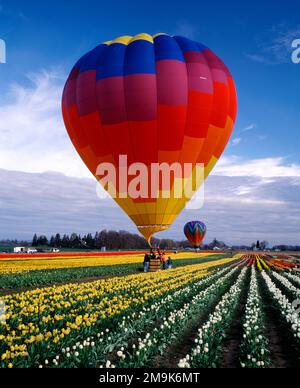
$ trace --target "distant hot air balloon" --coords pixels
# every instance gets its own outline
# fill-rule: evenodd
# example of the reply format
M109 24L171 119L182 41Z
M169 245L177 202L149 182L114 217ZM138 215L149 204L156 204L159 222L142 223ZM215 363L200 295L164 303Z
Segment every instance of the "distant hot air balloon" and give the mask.
M184 227L184 231L185 235L189 241L193 246L195 249L200 247L201 244L205 237L207 229L205 224L203 222L197 221L192 221L187 223Z
M62 102L63 117L69 135L77 151L91 172L111 192L113 187L117 194L114 199L128 215L148 241L154 233L168 229L191 198L184 193L178 196L178 190L194 179L197 164L202 164L204 169L203 179L195 185L197 190L218 161L231 135L236 118L237 102L235 86L232 76L225 65L210 49L199 43L183 37L160 34L153 36L144 33L136 36L123 36L109 42L102 43L82 57L74 66L65 85ZM188 175L183 176L176 170L172 176L170 186L166 185L166 179L160 179L154 196L144 195L136 196L128 195L130 183L135 184L133 175L128 177L128 182L123 182L127 171L120 161L120 155L126 155L128 164L141 163L149 173L153 163L172 165L176 162L180 166L191 163L192 169ZM109 185L107 181L103 182L97 166L104 163L109 163L116 167L116 181Z

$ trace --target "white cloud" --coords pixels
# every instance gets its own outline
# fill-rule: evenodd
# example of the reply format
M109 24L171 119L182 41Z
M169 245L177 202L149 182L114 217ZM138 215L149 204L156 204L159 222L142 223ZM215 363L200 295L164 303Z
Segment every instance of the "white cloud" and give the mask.
M238 186L236 189L235 194L238 196L243 196L248 194L252 192L253 188L250 186Z
M258 45L258 52L253 54L253 53L245 55L251 60L260 63L271 65L290 63L291 62L292 44L293 40L300 37L300 25L291 26L286 23L281 23L276 25L275 25L261 36L259 37L260 41Z
M46 70L27 76L30 85L26 87L19 84L12 84L9 93L0 107L1 111L0 132L0 168L30 172L58 171L73 176L92 176L89 172L77 154L66 132L62 118L60 104L63 85L66 76L58 70L47 71Z
M290 164L286 163L286 159L282 157L272 158L255 159L251 160L245 160L239 157L233 156L228 157L223 157L218 164L213 172L214 175L231 176L248 176L264 178L285 177L300 177L300 165L294 164Z
M230 143L230 145L235 146L241 143L242 139L241 137L236 137L238 138L234 138Z
M255 123L251 123L251 124L247 126L240 131L242 133L250 131L256 128L256 124Z
M253 130L257 128L257 127L256 123L252 123L238 131L239 134L242 134ZM241 136L239 136L234 138L229 142L229 146L236 146L240 144L243 140L243 137Z
M245 205L256 205L271 206L273 207L279 205L283 205L286 203L283 201L267 199L263 199L255 197L251 198L246 198L236 197L235 195L231 197L217 196L205 199L207 203L216 203L216 202L220 204L229 204L233 202L234 200L236 204Z

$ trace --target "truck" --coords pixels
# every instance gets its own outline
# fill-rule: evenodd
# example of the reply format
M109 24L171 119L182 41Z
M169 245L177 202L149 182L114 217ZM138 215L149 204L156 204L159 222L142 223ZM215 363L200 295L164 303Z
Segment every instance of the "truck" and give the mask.
M37 250L32 248L26 247L14 247L14 253L33 254L38 252L37 251Z

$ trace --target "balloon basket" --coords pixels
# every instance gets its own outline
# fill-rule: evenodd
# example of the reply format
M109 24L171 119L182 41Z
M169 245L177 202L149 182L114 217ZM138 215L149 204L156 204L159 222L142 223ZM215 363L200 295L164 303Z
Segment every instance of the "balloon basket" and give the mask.
M150 263L149 268L149 272L157 272L161 271L161 263L159 259L153 259L155 260L151 260Z

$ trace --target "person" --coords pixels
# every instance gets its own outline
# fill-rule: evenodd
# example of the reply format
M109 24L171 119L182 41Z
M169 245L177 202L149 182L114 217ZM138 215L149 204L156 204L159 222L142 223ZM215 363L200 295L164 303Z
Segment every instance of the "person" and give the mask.
M170 269L172 268L172 260L170 256L169 255L167 262L167 268Z
M160 256L160 259L163 266L163 270L166 270L167 268L167 261L166 256L164 251Z
M156 258L155 252L153 248L151 248L150 251L150 260L152 260Z
M147 252L144 257L144 261L143 264L144 268L144 272L148 272L150 263L150 256Z

